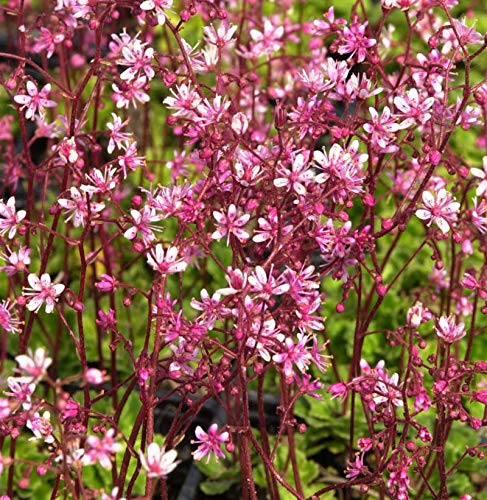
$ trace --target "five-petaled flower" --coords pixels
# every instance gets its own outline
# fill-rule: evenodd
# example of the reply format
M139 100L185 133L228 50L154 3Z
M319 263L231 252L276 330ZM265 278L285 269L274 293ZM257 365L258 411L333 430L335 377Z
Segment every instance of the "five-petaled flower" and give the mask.
M147 262L154 270L164 274L172 274L181 272L185 270L187 266L187 262L182 258L178 258L178 248L173 246L164 251L164 248L162 244L157 244L147 255Z
M157 17L158 24L161 25L165 24L166 16L164 12L164 9L168 9L172 7L173 1L171 0L144 0L140 5L140 9L147 12L154 10Z
M85 452L82 459L83 465L89 465L99 463L104 468L108 470L112 468L112 455L117 452L122 450L123 448L122 444L117 442L115 436L115 430L112 428L105 433L102 438L95 436L87 436L85 447Z
M26 88L27 94L18 94L14 96L14 100L16 103L21 105L21 110L25 109L25 118L28 119L33 120L37 112L41 116L44 116L46 107L55 107L57 103L47 98L51 90L51 85L47 84L39 91L36 84L30 80L26 82Z
M50 276L46 273L42 274L40 278L34 273L29 274L27 279L30 287L23 287L23 295L28 297L27 308L30 311L37 313L41 307L44 302L46 313L51 313L58 298L65 289L65 285L61 284L52 284Z
M454 315L447 316L449 317L443 316L440 317L435 328L437 335L445 341L445 343L450 344L459 340L466 335L465 328L465 324L462 322L456 323Z
M0 218L0 235L3 235L8 232L8 238L11 239L16 235L17 228L20 223L26 216L26 211L22 210L16 211L15 204L15 197L11 196L6 203L0 200L0 216L3 218Z
M218 240L227 235L227 244L228 246L230 234L232 234L242 243L246 242L250 237L248 232L242 228L246 225L250 218L250 214L244 214L237 217L237 209L235 205L231 204L228 209L227 213L217 211L213 211L213 215L218 224L217 230L212 233L212 239Z
M18 370L21 374L22 378L24 378L26 382L36 382L43 378L52 362L52 358L48 357L45 348L39 347L33 352L29 347L27 353L28 354L22 354L15 357L15 359L18 364Z
M225 456L224 452L220 449L221 444L229 441L229 433L226 431L222 431L218 429L218 425L215 423L208 428L208 432L206 432L199 426L196 427L195 434L198 440L192 440L191 444L200 444L198 448L192 453L195 460L200 461L203 457L207 457L206 463L208 463L210 458L210 454L213 453L217 462L219 458L224 458Z
M71 187L70 192L70 198L61 198L58 200L58 204L65 209L68 216L65 221L67 222L72 219L74 227L84 226L88 218L102 211L105 207L104 203L100 202L90 202L91 194L88 190L82 193L75 187Z
M422 196L424 205L424 208L418 209L416 212L416 216L421 219L427 221L427 226L430 226L433 221L444 234L448 232L453 222L456 221L457 213L460 207L460 203L456 202L452 195L442 188L437 191L434 195L428 191L424 191Z
M142 467L147 471L147 476L150 478L165 477L176 468L180 461L176 461L177 455L177 451L174 449L166 452L164 446L160 447L158 444L153 442L147 448L147 453L146 455L140 450L139 455Z

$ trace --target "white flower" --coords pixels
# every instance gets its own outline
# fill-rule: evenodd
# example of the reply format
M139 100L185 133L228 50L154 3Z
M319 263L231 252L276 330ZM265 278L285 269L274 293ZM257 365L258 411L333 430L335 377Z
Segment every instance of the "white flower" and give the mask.
M37 313L45 301L45 309L46 313L51 313L58 298L65 289L65 285L61 284L51 284L51 279L48 273L44 273L40 278L32 273L27 277L30 287L24 287L23 291L23 295L29 297L27 305L27 310Z
M18 224L24 219L26 215L26 211L22 210L16 211L15 204L15 197L11 196L6 203L0 200L0 215L3 219L0 219L0 235L4 235L8 230L8 238L11 239L15 236Z
M26 375L26 382L36 382L42 378L47 371L52 362L52 358L48 357L45 348L39 347L33 352L29 347L28 354L22 354L14 357L18 364L19 371Z
M177 457L177 452L175 449L166 452L164 446L160 448L158 444L153 442L147 447L147 455L144 455L141 450L139 454L142 467L147 471L148 477L152 478L161 477L165 477L176 468L180 461L175 461Z
M147 256L147 262L154 270L164 274L172 274L184 271L187 266L187 264L184 259L177 259L178 253L177 247L169 247L165 253L162 244L157 244L155 248Z

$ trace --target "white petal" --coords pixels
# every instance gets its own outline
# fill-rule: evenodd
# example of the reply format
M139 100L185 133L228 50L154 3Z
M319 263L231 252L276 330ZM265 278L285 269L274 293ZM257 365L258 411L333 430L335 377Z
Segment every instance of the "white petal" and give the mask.
M40 290L41 286L39 278L34 274L32 273L30 274L29 274L27 279L29 284L32 289L36 290Z
M134 226L132 226L132 227L125 231L124 233L124 237L129 240L130 240L134 239L137 233L137 228Z
M441 217L437 217L435 221L437 225L444 234L446 234L450 229L450 227L448 223L445 219Z
M43 301L39 296L34 296L27 304L27 309L32 312L36 311L42 305Z
M431 213L427 210L422 209L418 209L415 214L416 214L417 217L423 220L428 220L432 218Z
M428 191L424 191L422 195L422 198L424 202L427 206L430 206L434 205L434 196Z

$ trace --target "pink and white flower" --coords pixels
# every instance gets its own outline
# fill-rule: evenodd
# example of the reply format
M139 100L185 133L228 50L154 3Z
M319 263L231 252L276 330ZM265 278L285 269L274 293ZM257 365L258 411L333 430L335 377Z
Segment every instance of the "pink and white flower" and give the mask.
M178 248L173 246L164 251L164 248L162 244L157 244L155 248L150 251L147 255L147 262L154 270L159 272L162 274L172 274L181 272L185 270L187 266L187 263L184 258L178 258Z
M246 225L250 218L250 214L244 214L237 217L237 209L235 205L231 204L228 209L227 213L217 211L213 211L213 216L216 220L218 224L217 230L212 233L212 239L218 240L227 235L227 246L229 243L230 234L232 234L242 243L246 242L249 238L249 233L242 228Z
M112 458L114 454L122 450L123 448L122 444L117 442L114 436L116 431L112 428L107 431L101 439L97 436L87 436L85 447L85 452L82 459L83 465L89 465L98 463L105 469L110 470L112 467Z
M428 191L424 191L422 196L424 205L424 208L419 209L415 212L417 217L427 222L428 228L433 221L445 235L449 231L451 226L456 220L458 211L460 207L460 203L456 202L452 195L442 188L440 189L434 194Z
M6 203L0 200L0 216L3 218L0 218L0 235L3 235L8 232L8 238L11 239L15 236L18 226L23 219L24 219L26 215L26 211L22 210L16 211L15 204L15 197L11 196Z
M67 222L72 219L74 227L85 226L87 219L102 211L105 207L104 203L98 202L90 202L91 194L90 192L86 191L82 194L76 187L70 187L70 193L71 199L67 198L61 198L58 200L58 204L65 209L68 216L65 221Z
M50 411L45 411L42 416L37 412L34 413L33 417L31 417L27 420L26 425L32 432L34 436L28 440L35 440L42 439L45 443L49 444L53 443L55 439L52 433L54 429L51 423L50 418Z
M154 11L159 25L165 25L166 16L164 10L170 9L173 4L173 0L144 0L140 5L140 9L146 12Z
M147 448L147 454L145 455L140 450L139 455L142 467L147 471L147 476L150 478L165 477L176 468L180 461L176 461L177 455L177 451L174 449L166 452L164 446L160 447L157 443L153 442Z
M16 362L19 364L17 369L26 381L31 382L36 382L42 379L47 372L47 370L52 363L52 358L48 357L45 349L39 346L34 352L29 348L26 354L22 354L15 357Z
M0 304L0 327L4 329L6 332L15 333L19 333L20 329L19 327L22 323L18 318L16 311L11 311L14 307L14 303L12 303L8 300L3 300Z
M466 335L465 328L465 324L462 322L456 323L455 317L453 315L447 316L449 317L443 316L440 317L435 328L437 335L445 341L445 343L450 344L459 340Z
M59 297L65 289L65 285L61 284L52 284L50 276L46 273L42 274L40 278L36 274L30 273L27 279L30 287L23 287L23 295L28 298L27 309L32 312L37 313L43 304L45 303L45 309L46 313L52 313L56 302L57 302Z
M193 444L200 444L196 451L192 453L195 460L200 461L206 456L207 458L206 463L208 463L211 455L213 453L217 462L218 462L219 458L224 458L225 456L224 452L220 448L222 444L229 441L229 433L226 431L222 431L218 429L218 425L214 422L209 428L207 433L199 426L196 427L195 434L198 439L190 441Z
M27 270L27 266L31 263L30 255L31 249L21 246L17 252L7 249L10 251L10 255L0 254L2 258L6 261L6 265L0 267L0 271L6 272L7 276L11 276L18 272Z
M57 106L55 102L47 98L51 90L51 85L47 84L39 91L36 84L30 80L26 84L26 94L18 94L14 96L14 100L16 103L21 105L21 110L25 110L25 118L31 120L35 118L37 112L41 117L45 115L46 112L44 108Z

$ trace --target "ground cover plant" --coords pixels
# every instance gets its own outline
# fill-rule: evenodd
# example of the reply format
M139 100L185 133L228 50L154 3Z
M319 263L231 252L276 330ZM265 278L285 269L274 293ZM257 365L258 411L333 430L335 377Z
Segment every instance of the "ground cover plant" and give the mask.
M229 2L161 0L5 0L0 7L0 373L0 498L245 498L306 498L487 499L485 467L487 384L486 320L487 308L487 77L485 3L453 0L401 0L324 2L233 0Z

